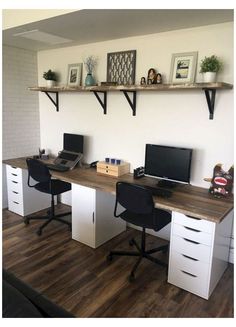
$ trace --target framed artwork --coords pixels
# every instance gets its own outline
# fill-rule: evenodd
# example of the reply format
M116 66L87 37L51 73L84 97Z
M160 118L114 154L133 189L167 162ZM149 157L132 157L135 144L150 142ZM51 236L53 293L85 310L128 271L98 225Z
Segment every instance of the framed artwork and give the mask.
M135 80L136 58L136 50L131 50L129 51L125 51L109 53L107 55L107 82L114 82L118 84L119 85L133 85L135 84Z
M69 64L68 67L68 76L67 85L70 86L77 86L81 85L82 73L82 68L83 64L81 63L78 63L74 64Z
M194 82L196 69L198 52L191 52L187 53L180 53L172 54L171 66L170 77L170 83L176 84L183 83L192 83Z

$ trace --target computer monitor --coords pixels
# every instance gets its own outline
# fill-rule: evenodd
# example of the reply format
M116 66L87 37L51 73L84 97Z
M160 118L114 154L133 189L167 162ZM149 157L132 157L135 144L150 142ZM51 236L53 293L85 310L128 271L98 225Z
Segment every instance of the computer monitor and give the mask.
M83 135L78 135L74 134L64 133L64 145L63 150L64 150L77 153L83 153Z
M150 144L146 144L145 163L145 174L151 176L157 177L163 179L158 184L158 186L175 186L176 182L183 183L190 183L190 174L192 153L192 149L176 147L159 145Z

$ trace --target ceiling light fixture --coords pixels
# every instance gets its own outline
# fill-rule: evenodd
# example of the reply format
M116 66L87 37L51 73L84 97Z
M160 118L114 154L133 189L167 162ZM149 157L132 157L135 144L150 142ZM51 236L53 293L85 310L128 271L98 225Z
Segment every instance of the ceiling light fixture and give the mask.
M43 43L50 44L52 45L65 43L72 42L72 40L68 39L55 35L39 31L38 29L36 29L29 31L25 31L14 34L12 35L16 37L21 37L29 39L34 41L38 41Z
M33 33L38 31L38 29L34 29L34 30L19 32L12 35L15 36L23 36L24 34Z

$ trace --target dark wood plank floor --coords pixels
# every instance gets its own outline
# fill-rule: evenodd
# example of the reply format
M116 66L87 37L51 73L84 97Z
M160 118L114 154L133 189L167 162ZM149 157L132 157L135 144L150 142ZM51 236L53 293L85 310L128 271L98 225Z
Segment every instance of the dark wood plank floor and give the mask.
M22 217L3 209L3 267L8 270L56 303L72 313L77 317L233 317L233 264L229 266L209 300L207 301L167 283L166 270L144 259L138 269L135 282L129 283L127 278L136 259L131 257L117 257L110 263L106 263L106 256L112 248L129 249L128 240L132 237L140 238L140 231L130 229L95 250L71 239L71 233L66 226L56 222L51 223L43 232L42 236L37 236L35 232L42 222L32 221L27 227L23 224ZM158 238L148 235L147 240L148 246L153 247L164 242ZM59 205L58 210L63 212L67 210L67 206Z

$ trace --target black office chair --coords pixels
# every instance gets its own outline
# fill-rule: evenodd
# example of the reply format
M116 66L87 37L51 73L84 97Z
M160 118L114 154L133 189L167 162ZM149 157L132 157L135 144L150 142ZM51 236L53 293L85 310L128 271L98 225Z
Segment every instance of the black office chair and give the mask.
M108 262L112 260L113 255L135 256L139 257L130 274L129 279L132 282L135 278L135 272L142 259L145 258L157 264L167 267L167 264L150 255L158 251L167 252L169 244L157 247L157 248L146 250L146 234L145 232L146 228L153 229L154 231L158 231L171 222L171 214L167 211L155 208L151 191L141 186L124 182L117 182L116 187L116 201L114 211L114 216L119 217L129 223L142 227L142 233L141 246L133 239L130 240L130 245L135 245L138 251L111 251L107 258ZM118 203L126 209L117 215L117 209Z
M34 188L40 192L51 194L51 207L49 211L47 216L24 217L24 222L27 226L30 220L37 220L35 219L43 220L47 221L38 229L37 234L40 235L42 234L42 230L52 221L55 220L68 225L71 231L71 223L67 221L60 219L60 218L71 214L71 212L64 213L55 215L54 195L58 195L71 190L71 184L57 179L52 179L51 175L48 168L45 164L40 161L35 159L27 158L26 160L28 168L28 186ZM30 184L30 178L33 178L37 183L33 185Z

